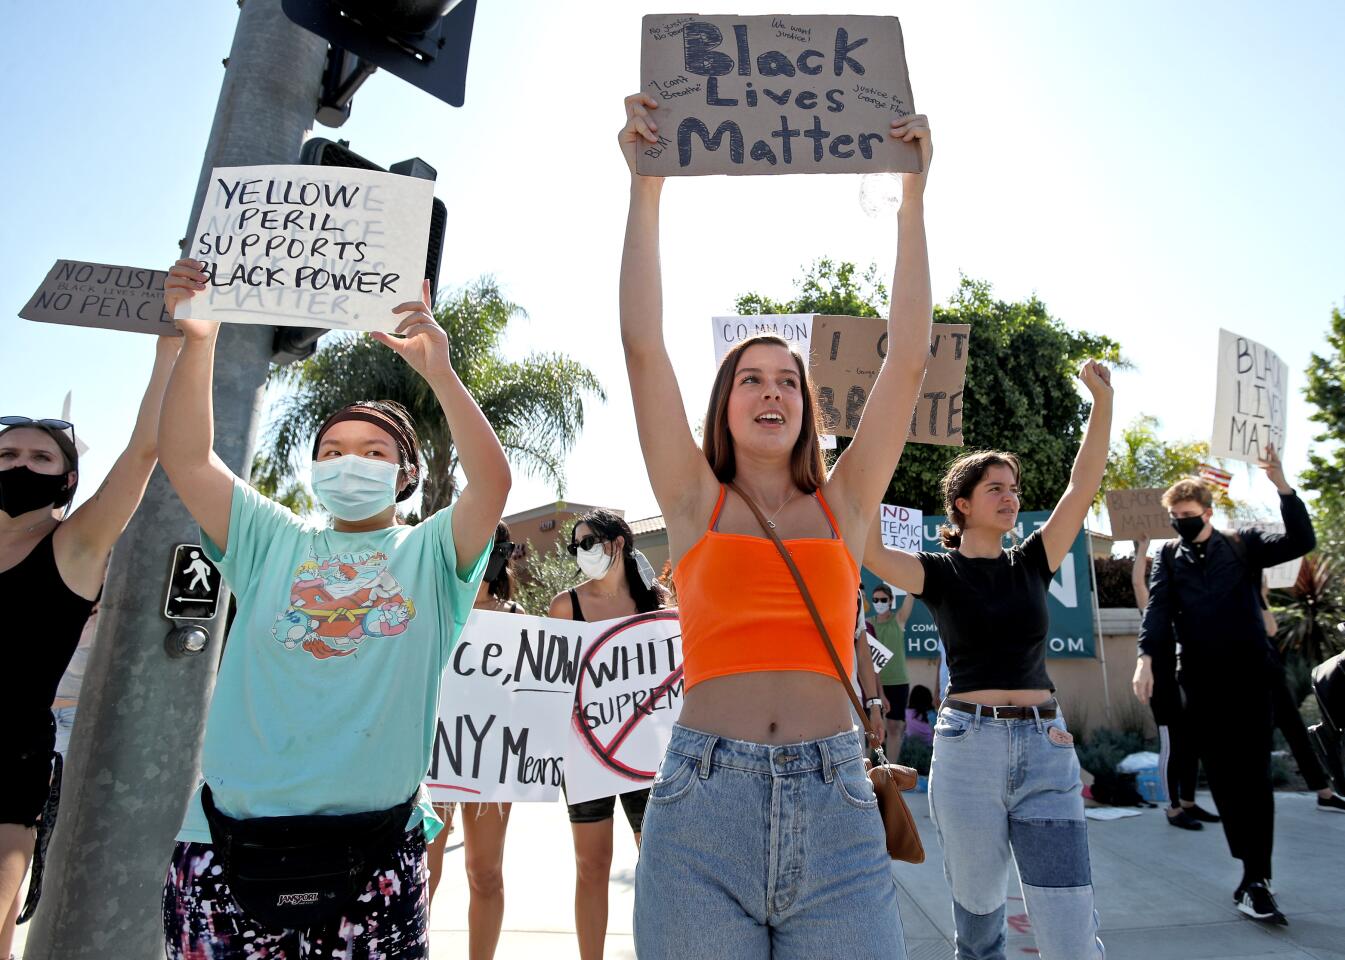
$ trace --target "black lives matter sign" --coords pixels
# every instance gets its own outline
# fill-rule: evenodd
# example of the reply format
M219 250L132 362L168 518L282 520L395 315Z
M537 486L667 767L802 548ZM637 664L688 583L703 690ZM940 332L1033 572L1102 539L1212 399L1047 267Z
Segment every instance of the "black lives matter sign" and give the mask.
M657 101L658 144L647 145L638 156L637 171L644 176L920 171L918 146L890 139L890 122L915 113L899 20L894 17L856 16L750 16L653 15L642 18L641 90Z

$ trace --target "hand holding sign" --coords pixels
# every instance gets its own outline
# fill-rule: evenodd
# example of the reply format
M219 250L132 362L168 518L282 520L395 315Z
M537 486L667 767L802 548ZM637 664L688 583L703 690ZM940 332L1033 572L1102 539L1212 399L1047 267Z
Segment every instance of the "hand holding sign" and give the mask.
M654 99L642 93L636 93L625 98L626 123L618 135L618 141L632 176L637 176L637 158L641 149L647 145L656 145L658 141L658 126L649 111L657 109L658 105ZM662 181L663 177L647 175L650 180Z
M165 309L169 316L177 316L179 306L189 303L196 294L207 288L208 275L204 272L205 262L192 259L182 258L175 262L164 282L165 298ZM218 321L190 319L185 317L174 321L177 327L185 337L193 339L205 339L214 335L218 327Z
M1258 465L1263 469L1268 477L1280 493L1285 494L1292 492L1292 487L1288 484L1277 449L1272 442L1266 445L1266 455L1258 461Z
M890 135L892 139L907 143L915 142L920 152L920 172L901 174L903 188L903 199L923 196L929 168L932 157L932 140L927 116L922 114L915 114L892 121Z
M426 380L451 370L449 343L446 332L433 315L430 281L424 280L422 286L422 299L401 304L394 308L393 314L406 314L396 329L397 336L379 331L371 333L373 337L397 353Z

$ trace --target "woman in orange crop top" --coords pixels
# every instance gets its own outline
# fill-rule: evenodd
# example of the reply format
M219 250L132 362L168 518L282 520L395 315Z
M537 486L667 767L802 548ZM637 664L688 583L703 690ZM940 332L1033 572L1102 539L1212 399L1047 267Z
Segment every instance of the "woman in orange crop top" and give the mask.
M827 474L819 441L816 404L803 357L781 338L760 335L740 342L724 357L712 387L700 449L681 417L683 403L663 336L658 217L663 178L637 175L636 155L660 141L658 101L639 93L625 99L626 123L618 138L631 172L630 201L620 283L621 329L642 453L667 526L682 623L687 698L649 799L636 885L635 942L640 958L781 958L829 956L905 957L901 923L880 820L848 699L788 570L745 502L727 484L753 499L784 540L807 582L838 653L851 660L860 561L867 533L902 452L927 359L932 308L923 217L925 173L903 174L903 200L897 218L899 244L887 338L889 349L852 442ZM927 172L931 151L927 119L915 114L892 122L890 150L910 149Z

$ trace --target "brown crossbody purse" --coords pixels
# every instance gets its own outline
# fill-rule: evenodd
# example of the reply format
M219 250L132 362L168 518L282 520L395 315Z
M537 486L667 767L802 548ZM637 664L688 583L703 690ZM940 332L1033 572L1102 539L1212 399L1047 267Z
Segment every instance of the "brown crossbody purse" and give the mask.
M875 749L881 763L869 767L868 774L876 795L886 837L886 848L891 859L919 864L925 860L925 853L917 827L901 793L914 787L917 781L917 772L911 768L889 763L881 748ZM876 742L879 732L870 726L871 721L858 698L804 580L788 549L754 502L731 482L728 487L745 501L781 555L793 578L827 649L840 682L845 689L866 731Z

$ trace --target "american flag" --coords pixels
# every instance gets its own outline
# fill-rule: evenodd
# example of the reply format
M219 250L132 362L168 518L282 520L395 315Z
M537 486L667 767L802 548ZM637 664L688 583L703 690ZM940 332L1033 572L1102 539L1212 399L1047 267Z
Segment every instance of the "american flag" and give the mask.
M1231 473L1208 464L1201 464L1199 468L1199 478L1227 492L1231 481Z

